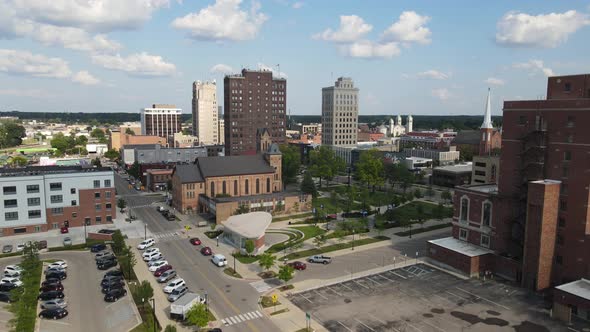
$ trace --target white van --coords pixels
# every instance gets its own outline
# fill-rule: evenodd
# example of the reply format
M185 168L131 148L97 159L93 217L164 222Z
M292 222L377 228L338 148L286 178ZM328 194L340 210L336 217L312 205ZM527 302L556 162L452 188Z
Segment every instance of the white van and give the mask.
M227 265L227 261L224 255L220 254L216 254L212 256L211 260L213 263L214 264L219 267L222 267Z
M157 260L162 258L163 257L161 253L159 252L151 252L150 254L146 255L143 256L143 260L147 262Z
M152 237L141 242L137 247L137 249L142 250L143 250L152 246L155 244L155 241Z

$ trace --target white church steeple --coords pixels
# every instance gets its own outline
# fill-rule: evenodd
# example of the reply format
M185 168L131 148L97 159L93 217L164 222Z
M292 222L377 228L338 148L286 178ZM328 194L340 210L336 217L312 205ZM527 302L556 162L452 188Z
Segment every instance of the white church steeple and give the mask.
M489 88L488 89L488 94L486 103L486 107L483 122L481 126L481 129L493 129L493 126L491 118L491 92Z

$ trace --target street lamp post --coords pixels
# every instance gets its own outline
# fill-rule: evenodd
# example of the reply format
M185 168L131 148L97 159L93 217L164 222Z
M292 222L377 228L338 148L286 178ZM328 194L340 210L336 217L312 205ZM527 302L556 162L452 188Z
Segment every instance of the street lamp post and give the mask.
M157 328L156 325L158 324L156 324L155 307L155 299L153 298L149 299L152 301L152 305L153 319L154 328L153 331L156 332Z
M219 236L217 236L216 239L216 246L219 247Z
M352 230L352 246L351 250L354 250L354 240L355 230Z
M233 258L233 267L234 273L237 273L236 268L236 258L234 253Z
M208 294L206 291L204 293L205 299L206 309L208 313L209 309L208 310L209 305Z
M147 224L144 223L144 240L148 239L147 238Z
M85 240L85 244L87 244L87 227L86 229L87 225L85 220L84 223L84 231L85 237L84 235Z

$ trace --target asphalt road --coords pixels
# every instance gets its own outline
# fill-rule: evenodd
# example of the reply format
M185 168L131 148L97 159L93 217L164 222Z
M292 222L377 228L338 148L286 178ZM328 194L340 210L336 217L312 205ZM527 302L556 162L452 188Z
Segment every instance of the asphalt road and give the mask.
M207 292L210 306L217 316L218 320L259 310L258 301L260 295L247 281L234 279L229 277L223 273L223 269L215 266L211 263L209 257L202 256L196 247L192 246L186 238L182 238L178 235L158 238L158 235L169 235L173 233L179 234L182 230L178 223L168 221L157 212L154 206L145 206L132 209L138 220L144 221L151 232L156 235L156 245L161 251L168 262L176 269L178 273L186 282L190 290L203 294ZM263 332L280 330L268 319L264 317L246 321L232 326L223 327L223 331L244 331ZM127 182L116 174L115 183L118 193L127 200L129 206L139 206L144 205L146 197L156 201L161 199L153 196L137 195L137 191L128 188Z
M68 303L69 316L60 320L41 320L39 332L71 332L77 331L94 332L101 332L105 331L118 332L127 331L140 322L134 310L131 295L127 296L114 303L108 303L104 302L100 287L100 281L105 271L96 270L93 253L76 251L69 252L65 251L39 254L41 259L64 259L68 264L68 278L63 281L65 298ZM0 260L0 266L20 263L20 257L8 257Z

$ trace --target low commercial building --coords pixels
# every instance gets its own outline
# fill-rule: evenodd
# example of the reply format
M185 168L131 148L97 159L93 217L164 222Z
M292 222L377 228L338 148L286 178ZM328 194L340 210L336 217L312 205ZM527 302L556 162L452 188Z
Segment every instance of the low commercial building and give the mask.
M590 321L590 280L582 278L556 287L553 292L553 300L552 317L562 320L569 324L576 318L586 322Z
M500 160L499 156L473 156L473 171L471 179L471 184L497 183L500 165Z
M110 135L109 146L110 149L119 150L126 145L134 145L153 144L157 144L163 146L168 146L165 138L157 136L143 135L136 135L128 134L124 131L113 130Z
M404 164L408 170L417 170L431 167L432 165L433 160L428 158L410 157L406 157L403 161Z
M224 224L224 231L222 236L223 240L240 250L241 252L246 253L245 246L247 241L250 240L254 243L254 250L253 255L257 255L261 253L265 250L265 232L272 221L272 215L267 212L250 212L229 217Z
M416 148L408 149L404 149L405 155L409 157L417 157L431 159L438 162L440 165L444 165L451 164L459 160L460 156L460 151L457 150L455 146L449 146L451 147L440 149L414 149Z
M436 167L433 170L431 180L433 185L448 187L453 187L461 185L466 185L471 183L472 167L472 163L467 164L455 165Z
M208 152L206 147L174 148L165 148L156 144L147 144L143 145L125 145L121 150L122 161L127 165L131 165L136 162L140 164L178 163L182 162L187 163L194 161L197 157L206 157Z
M145 172L146 174L145 179L145 183L147 187L150 191L160 191L168 189L168 182L171 181L173 169L150 169Z
M1 198L3 210L0 214L0 236L6 236L29 233L42 232L63 227L75 227L107 223L111 223L116 216L116 204L113 171L109 168L86 167L80 166L33 166L22 168L0 168L0 176Z
M173 134L173 142L172 146L176 148L184 148L191 147L199 145L199 141L197 136L189 135L185 135L181 132L180 132Z

